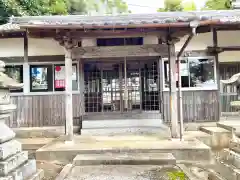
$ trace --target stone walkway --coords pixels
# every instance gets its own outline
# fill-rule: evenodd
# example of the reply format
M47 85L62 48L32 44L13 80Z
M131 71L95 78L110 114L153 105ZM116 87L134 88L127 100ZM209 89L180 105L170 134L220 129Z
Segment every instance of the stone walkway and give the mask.
M111 165L105 166L101 165L103 166L77 166L73 168L71 172L65 180L167 180L169 179L166 172L174 172L178 171L178 167L167 166L163 167L159 166L144 166L137 165L139 166L119 165Z

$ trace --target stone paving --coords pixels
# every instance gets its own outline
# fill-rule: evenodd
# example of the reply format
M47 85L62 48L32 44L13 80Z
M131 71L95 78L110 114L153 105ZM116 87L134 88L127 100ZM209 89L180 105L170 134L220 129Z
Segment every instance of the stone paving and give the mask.
M65 180L168 180L167 172L175 172L179 171L177 167L169 166L152 166L146 165L148 166L140 165L136 166L122 165L110 165L106 166L103 165L99 166L75 166Z

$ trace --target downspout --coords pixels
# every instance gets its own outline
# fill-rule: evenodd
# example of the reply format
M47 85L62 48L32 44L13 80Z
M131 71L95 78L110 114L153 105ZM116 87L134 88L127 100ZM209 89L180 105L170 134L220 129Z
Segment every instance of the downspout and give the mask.
M183 115L182 98L182 90L181 83L182 85L181 78L180 70L181 66L181 62L180 58L185 49L192 39L196 34L196 29L199 25L199 22L197 21L193 21L191 22L190 23L190 27L192 28L192 32L188 37L186 41L182 47L177 55L178 74L178 120L180 123L180 139L182 142L183 138L183 133L184 129L183 124Z

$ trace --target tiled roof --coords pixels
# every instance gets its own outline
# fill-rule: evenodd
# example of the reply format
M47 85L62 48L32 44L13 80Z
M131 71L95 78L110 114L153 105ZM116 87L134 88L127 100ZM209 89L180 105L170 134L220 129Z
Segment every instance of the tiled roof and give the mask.
M188 23L192 21L216 21L220 23L224 23L228 24L235 23L240 23L240 10L224 10L220 11L207 11L185 12L164 12L149 14L130 14L111 16L84 16L79 15L57 16L36 16L14 17L11 18L11 24L7 24L0 26L0 31L9 30L18 30L22 26L29 26L33 25L41 27L48 26L65 26L78 25L79 27L96 26L112 26L114 29L114 26L142 25L151 24L159 24L182 23Z
M151 14L131 14L111 16L82 16L78 15L58 16L49 16L13 17L12 22L17 24L34 25L65 25L96 25L122 25L137 24L135 25L144 24L161 24L170 23L185 22L189 22L195 20L203 21L206 20L217 20L225 22L240 22L240 10L224 10L220 11L209 11L187 12L163 12Z
M20 26L18 24L14 24L9 23L1 25L0 26L0 32L10 32L21 31Z

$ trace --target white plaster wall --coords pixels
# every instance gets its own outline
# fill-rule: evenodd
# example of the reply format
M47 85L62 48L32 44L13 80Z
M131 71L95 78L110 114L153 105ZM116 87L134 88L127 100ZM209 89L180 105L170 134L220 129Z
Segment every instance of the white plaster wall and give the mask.
M208 47L206 46L213 46L213 38L212 33L204 33L202 34L196 35L189 44L186 49L187 50L204 50ZM218 42L219 46L240 46L240 31L220 31L222 32L218 32ZM239 61L240 63L240 51L233 51L231 52L224 52L219 55L219 61L222 62L235 62ZM179 51L183 45L187 38L187 36L183 38L182 37L181 41L176 44L176 50Z
M29 38L29 52L28 50L29 56L53 55L64 55L64 50L57 42L52 39L35 39ZM13 38L11 39L1 39L0 42L0 57L11 57L22 56L24 55L23 40L22 38Z
M29 56L57 55L64 55L64 50L57 42L52 39L35 39L29 38ZM0 57L6 57L23 56L24 52L23 51L23 39L21 38L11 39L0 39ZM212 37L212 33L206 33L200 34L195 36L189 44L185 50L205 50L209 46L213 46ZM221 31L223 32L218 32L218 36L219 46L240 46L240 31ZM233 62L240 61L240 52L236 51L237 52L225 52L220 54L219 58L220 62ZM151 43L157 41L156 37L149 36L144 38L144 42L147 44L151 42ZM183 38L182 37L181 41L176 44L176 51L179 51L186 40L187 36ZM92 45L96 43L93 39L87 39L82 43L85 45Z

